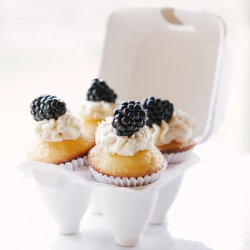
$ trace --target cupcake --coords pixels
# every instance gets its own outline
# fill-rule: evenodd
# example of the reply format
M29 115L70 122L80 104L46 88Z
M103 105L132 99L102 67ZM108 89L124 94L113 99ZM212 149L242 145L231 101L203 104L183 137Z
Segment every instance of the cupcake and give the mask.
M142 103L143 108L146 110L147 115L147 119L146 124L150 129L156 146L164 155L167 160L170 164L180 163L188 159L190 153L194 147L195 143L193 139L193 133L198 129L197 123L194 118L180 110L174 111L174 107L172 103L167 100L163 100L154 97L150 97L145 99Z
M97 78L92 80L91 86L87 92L86 100L83 104L79 115L82 125L83 130L94 136L98 123L105 119L107 116L111 116L116 106L115 102L117 97L113 90L109 88L109 87L104 80L98 79Z
M36 161L57 164L64 164L69 163L73 164L73 168L83 165L83 158L95 144L94 138L81 130L81 125L79 120L66 108L66 104L55 96L47 95L41 95L32 101L30 107L33 118L37 123L35 130L37 137L30 146L27 157L29 161Z
M166 162L160 151L155 147L153 140L152 135L149 129L146 125L146 113L139 102L131 101L121 103L114 111L114 117L108 117L98 125L95 136L96 144L89 152L87 158L90 170L97 181L102 183L113 184L119 186L135 186L148 184L158 179L161 173L166 168Z

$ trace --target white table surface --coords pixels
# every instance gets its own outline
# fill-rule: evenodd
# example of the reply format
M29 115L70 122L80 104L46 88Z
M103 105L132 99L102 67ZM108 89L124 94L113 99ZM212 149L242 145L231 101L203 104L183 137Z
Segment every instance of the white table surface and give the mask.
M204 144L197 147L196 152L201 158L200 162L186 171L181 189L175 202L169 212L168 221L164 225L158 226L148 225L136 249L201 250L246 250L250 249L250 184L249 180L250 174L250 155L234 154L232 150L214 139ZM81 231L77 234L72 236L65 236L57 234L57 228L46 209L35 184L33 178L24 176L16 167L20 159L14 157L11 161L3 158L2 165L4 175L0 175L0 249L37 250L42 249L61 250L68 249L73 250L84 249L88 250L107 249L126 249L117 245L113 240L113 236L107 224L102 216L94 214L91 205L82 221Z

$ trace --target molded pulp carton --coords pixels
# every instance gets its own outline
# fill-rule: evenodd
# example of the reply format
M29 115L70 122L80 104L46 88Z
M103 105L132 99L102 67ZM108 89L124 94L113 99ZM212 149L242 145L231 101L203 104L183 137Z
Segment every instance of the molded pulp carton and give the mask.
M194 139L197 144L206 141L222 120L225 99L223 95L225 82L224 76L225 40L225 27L221 19L209 13L178 10L167 8L129 8L119 10L113 13L108 22L102 60L100 65L99 76L105 80L115 91L121 101L134 99L140 101L149 96L153 96L169 100L173 103L176 110L181 109L197 119L199 129ZM119 245L132 246L136 245L148 222L158 224L163 222L169 208L177 195L184 174L187 169L199 161L199 157L194 154L186 162L169 166L161 178L154 183L140 187L126 188L98 183L93 179L87 168L73 172L66 169L61 169L52 164L38 163L24 163L19 166L23 172L32 174L36 181L53 216L59 227L61 233L70 234L78 231L80 221L88 206L93 187L103 215L107 220L113 232L115 240ZM72 214L76 215L73 220Z

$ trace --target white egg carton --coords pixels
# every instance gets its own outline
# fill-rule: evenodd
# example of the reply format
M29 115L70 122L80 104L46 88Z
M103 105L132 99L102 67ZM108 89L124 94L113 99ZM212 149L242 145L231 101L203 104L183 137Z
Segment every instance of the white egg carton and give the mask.
M194 138L197 144L205 142L221 123L224 113L228 71L228 49L225 37L225 25L219 17L206 12L197 12L168 8L138 8L117 9L110 17L108 22L102 60L100 64L99 77L103 78L117 93L121 101L132 99L140 101L149 96L153 96L170 100L174 105L175 109L181 109L197 119L200 127ZM159 180L151 184L135 188L126 188L97 183L92 177L87 167L83 167L74 171L63 169L52 164L25 162L18 167L24 172L32 175L35 179L47 205L57 224L61 233L66 234L72 234L78 231L81 220L90 202L92 190L98 202L100 210L109 223L117 243L124 246L135 246L148 223L161 224L164 220L166 215L178 192L185 171L199 161L199 157L192 153L190 158L183 163L169 166Z

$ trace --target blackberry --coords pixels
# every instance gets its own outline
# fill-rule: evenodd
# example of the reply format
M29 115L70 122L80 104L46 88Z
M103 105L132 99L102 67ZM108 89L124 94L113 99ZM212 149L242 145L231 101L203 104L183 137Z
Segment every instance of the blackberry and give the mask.
M112 121L112 125L115 129L116 131L116 135L121 136L126 136L130 137L131 136L141 128L145 126L146 124L146 113L142 106L140 102L130 101L126 102L124 102L119 105L114 111L114 117Z
M99 101L105 101L111 103L115 103L117 96L112 89L109 88L105 81L97 78L96 78L92 80L92 82L91 86L88 90L87 95L87 100L96 102Z
M146 123L147 126L152 128L153 123L154 123L160 126L162 121L163 120L167 122L169 121L172 116L174 109L174 107L172 103L171 103L167 100L162 100L158 98L152 97L147 97L142 103L142 105L145 110L147 114L147 118Z
M37 121L41 121L45 119L52 119L52 118L56 119L60 116L66 113L66 104L55 96L47 95L41 95L34 99L30 105L30 112L33 116L33 119Z

